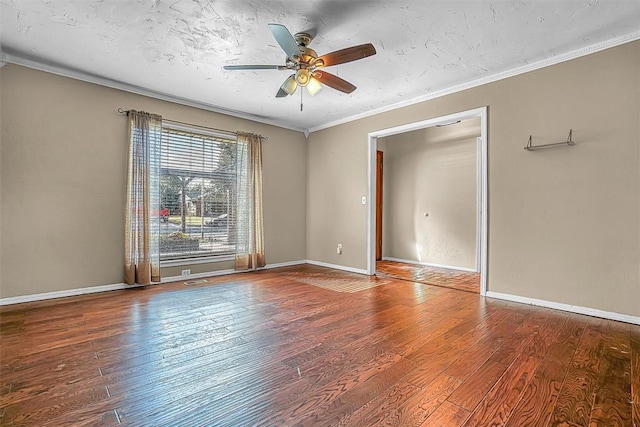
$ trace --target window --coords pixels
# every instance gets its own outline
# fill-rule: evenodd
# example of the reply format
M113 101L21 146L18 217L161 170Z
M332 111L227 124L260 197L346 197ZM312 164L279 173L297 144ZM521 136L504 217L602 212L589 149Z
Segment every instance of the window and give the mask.
M161 147L160 198L160 252L161 260L172 260L229 255L235 254L235 244L236 135L219 133L193 127L187 127L164 122L163 126Z

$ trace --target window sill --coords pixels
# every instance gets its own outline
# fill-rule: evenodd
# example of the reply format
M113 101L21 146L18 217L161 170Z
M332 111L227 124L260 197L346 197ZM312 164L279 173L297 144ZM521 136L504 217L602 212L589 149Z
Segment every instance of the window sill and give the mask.
M235 255L222 255L220 256L201 257L193 258L189 258L170 260L165 260L160 262L160 267L169 267L189 265L199 264L214 263L220 262L231 261L235 260Z

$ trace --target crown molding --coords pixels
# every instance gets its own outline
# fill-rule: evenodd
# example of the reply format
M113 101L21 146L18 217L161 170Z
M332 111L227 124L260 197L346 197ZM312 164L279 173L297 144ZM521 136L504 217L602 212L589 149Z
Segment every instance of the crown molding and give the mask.
M205 103L171 95L166 93L155 91L142 87L125 83L56 65L44 63L25 58L15 54L4 53L0 53L0 64L3 62L22 66L78 80L124 91L178 104L248 120L304 133L306 129L293 126L288 124L258 116Z
M522 74L544 68L611 48L624 44L635 41L640 39L640 31L636 31L631 33L558 55L508 70L468 82L399 102L365 112L309 128L308 132L314 132L397 109L456 93L462 91Z
M311 133L379 114L409 106L508 78L554 65L638 40L640 40L640 31L636 31L588 46L522 66L440 90L358 114L322 124L307 129L294 126L278 121L246 113L159 92L71 69L27 59L15 54L10 54L0 51L0 68L8 63L14 64L120 90L191 107L244 119L304 133L306 138Z

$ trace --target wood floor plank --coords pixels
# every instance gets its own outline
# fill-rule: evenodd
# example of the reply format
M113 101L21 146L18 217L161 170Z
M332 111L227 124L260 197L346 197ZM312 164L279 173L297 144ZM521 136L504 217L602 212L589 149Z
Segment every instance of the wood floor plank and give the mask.
M441 405L445 402L447 398L460 384L459 380L441 374L436 379L421 389L411 385L405 387L411 387L409 391L393 389L388 394L382 395L365 406L362 413L356 413L350 418L345 418L342 425L372 425L380 426L384 425L395 426L419 426Z
M410 281L387 279L380 286L349 294L313 286L313 281L345 283L364 280L362 275L306 265L209 278L205 284L187 287L183 282L0 307L0 425L67 426L104 425L159 426L194 425L220 426L267 425L409 426L560 425L622 425L639 422L640 380L640 327L482 297L472 293Z
M640 404L635 404L635 402L632 406L632 427L636 427L640 426Z
M3 418L3 424L28 425L32 423L37 425L43 420L53 419L63 415L69 411L97 402L104 402L108 397L103 386L89 389L78 388L63 395L57 395L50 393L43 393L39 394L37 399L33 399L15 404L6 406Z
M603 329L604 321L596 320L587 324L572 360L570 366L557 399L550 421L550 425L588 425L594 401L594 395L598 382L598 376L601 366L604 362L603 355L603 345L606 333Z
M424 422L421 427L441 426L454 427L465 425L465 420L467 420L470 412L447 401L446 401L435 410ZM471 424L475 426L479 424Z
M433 285L446 287L470 292L479 293L480 287L480 273L466 272L434 267L390 261L376 261L376 270L377 274L383 277L390 277Z
M267 397L266 390L275 389L278 384L288 384L298 381L295 371L273 365L267 374L256 370L238 375L231 379L222 378L212 371L208 372L209 376L198 381L197 385L181 391L167 391L161 395L151 394L142 399L133 400L127 399L119 406L118 411L122 420L135 425L155 425L161 421L174 425L178 420L183 421L191 417L193 411L200 416L193 424L198 424L209 416L220 417L233 411L240 411L244 405L243 402L254 398L259 400ZM205 403L204 411L198 409Z
M515 406L521 398L523 393L532 377L540 362L539 357L523 354L521 354L506 370L502 376L473 411L465 426L503 425L505 424Z
M631 354L630 337L628 333L622 333L610 330L603 340L603 354L604 362L601 367L595 393L589 424L591 426L598 426L610 424L621 425L632 425L631 374Z
M18 383L27 383L31 380L37 380L42 379L43 375L48 372L53 374L58 373L64 376L69 370L82 369L89 367L97 371L98 365L95 361L95 355L90 342L60 348L34 355L18 357L12 365L11 371L3 374L3 380ZM74 371L68 375L76 376Z
M209 427L214 427L254 425L267 416L279 407L290 405L293 397L306 392L312 386L305 378L294 380L282 385L276 390L268 390L263 387L256 387L252 390L246 390L243 394L244 399L214 399L208 392L191 396L185 401L180 401L176 407L180 409L172 412L164 411L150 418L154 426L163 426L172 427L176 425L205 425ZM133 425L141 424L139 419Z
M488 318L475 329L471 331L460 339L458 344L460 348L470 348L462 354L446 369L445 374L464 381L468 378L489 360L497 349L501 348L505 341L512 335L515 328L511 322L511 319L496 316ZM488 329L492 332L490 334L486 333ZM490 325L490 329L486 328Z
M635 405L636 413L635 417L640 418L640 414L637 414L638 405L640 405L640 326L634 326L630 330L631 364L631 370L630 374L631 382L631 400ZM636 422L636 426L640 427L640 422Z
M412 425L407 422L402 423L398 409L412 397L421 391L421 389L411 384L400 383L387 390L368 403L339 420L336 426L367 425L385 426L390 425Z
M518 356L509 366L491 389L472 412L466 423L470 426L485 425L504 425L510 417L513 410L521 399L540 364L559 332L558 318L565 320L566 316L560 316L552 312L545 312L544 321L539 323L539 327L528 340L524 341ZM494 357L489 358L490 363L499 363L507 359L503 355L495 360Z
M488 361L473 373L474 374L461 384L461 385L448 399L448 401L468 410L471 411L484 399L488 391L492 389L496 382L500 379L507 369L507 366L497 362Z
M383 372L395 365L401 363L400 367L408 370L412 363L396 354L385 353L365 363L360 363L360 367L354 367L355 369L337 377L330 382L325 381L326 385L314 391L312 395L297 399L289 408L284 408L273 415L269 419L262 421L257 425L273 425L277 424L292 425L300 422L304 419L307 424L318 420L323 414L330 410L338 411L339 409L328 408L331 404L342 398L344 394L356 387L365 383L379 372ZM315 382L317 378L311 378L311 383ZM372 397L362 404L367 403Z
M262 371L266 370L269 376L281 373L287 378L291 376L293 371L290 367L280 366L279 360L285 355L295 351L296 346L302 349L307 349L312 344L305 340L295 341L287 341L287 346L281 346L277 343L261 348L255 348L249 352L243 352L233 357L218 353L195 359L187 363L166 365L161 368L153 364L145 366L134 375L115 375L111 374L106 377L108 387L113 396L126 396L128 400L136 403L145 399L144 406L152 406L146 396L154 394L154 385L160 382L171 389L163 397L179 393L180 389L179 385L185 383L193 383L188 393L194 393L203 387L219 386L236 382L241 382L248 377L267 377Z
M335 425L342 419L350 415L355 411L369 402L379 395L390 389L392 385L398 383L414 365L412 362L404 358L400 358L399 360L385 367L380 365L378 374L367 379L347 390L320 410L308 413L296 424L303 426L330 426ZM356 426L359 421L355 420Z
M584 324L578 321L574 316L565 322L555 341L551 344L548 354L540 367L535 374L505 425L515 427L528 426L535 427L548 425L569 365L573 354L584 329Z

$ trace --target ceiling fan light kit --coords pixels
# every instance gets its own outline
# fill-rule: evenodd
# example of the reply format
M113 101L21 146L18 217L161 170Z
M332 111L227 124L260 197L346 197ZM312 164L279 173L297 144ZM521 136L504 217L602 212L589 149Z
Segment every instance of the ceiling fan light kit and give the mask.
M281 90L285 92L285 94L280 96L280 97L284 96L291 95L296 91L298 84L296 80L295 75L290 75L285 81L281 87Z
M294 94L298 86L306 88L308 93L312 96L316 95L322 88L323 84L344 93L349 94L357 88L345 80L318 68L342 64L371 56L377 52L371 43L351 47L326 54L319 57L315 51L308 47L313 38L310 34L301 32L292 36L288 29L280 24L268 24L273 36L283 50L287 55L284 66L274 65L246 65L224 66L224 70L290 70L295 72L287 78L281 86L276 95L279 98Z
M311 79L311 75L308 69L304 68L301 68L296 71L295 78L296 81L299 86L306 87Z
M312 96L316 95L318 92L322 90L322 85L317 79L313 78L311 78L307 86L306 87L308 93Z

